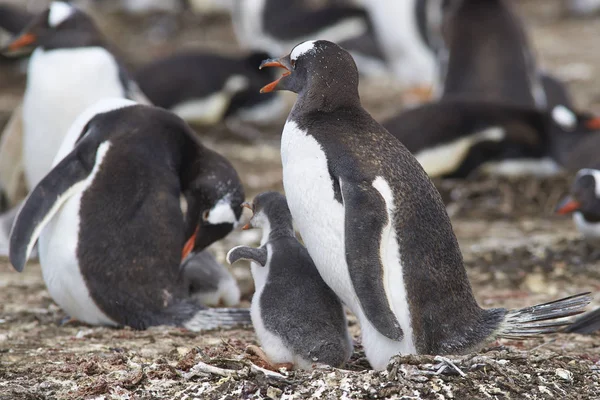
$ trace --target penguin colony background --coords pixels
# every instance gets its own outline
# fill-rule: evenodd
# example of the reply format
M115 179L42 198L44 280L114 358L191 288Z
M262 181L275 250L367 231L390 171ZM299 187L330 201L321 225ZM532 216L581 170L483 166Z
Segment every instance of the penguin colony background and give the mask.
M0 343L7 373L0 378L9 399L24 395L17 380L38 381L30 393L66 398L138 394L248 397L252 391L271 398L298 391L293 377L313 381L312 392L338 397L432 394L433 377L442 376L449 384L442 397L478 398L492 393L599 397L598 380L598 245L600 237L600 119L595 82L597 58L592 48L600 1L423 0L381 1L367 0L261 0L197 1L82 0L78 1L0 2L0 58L3 131L0 136L0 272L3 286ZM70 377L68 383L50 383L57 364L83 363L84 375L111 380L107 360L121 356L127 376L104 386ZM537 383L531 383L534 360L563 359ZM514 375L509 386L478 372L481 365L493 365L499 377ZM180 391L160 383L160 364L171 369ZM359 384L363 370L377 370L379 383ZM396 378L411 364L415 380ZM482 380L477 389L464 387L465 379ZM324 372L336 375L330 382L315 377ZM233 380L229 388L217 383L219 376Z

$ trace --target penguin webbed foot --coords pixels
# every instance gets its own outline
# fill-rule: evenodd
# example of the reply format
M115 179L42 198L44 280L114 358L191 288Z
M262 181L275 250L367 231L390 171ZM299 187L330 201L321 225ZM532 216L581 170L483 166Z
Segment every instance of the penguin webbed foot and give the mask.
M254 345L250 345L246 347L246 352L255 358L254 362L258 361L257 365L262 368L264 368L276 372L280 372L280 369L284 368L289 371L293 369L294 365L291 363L272 363L269 359L265 352L258 346Z

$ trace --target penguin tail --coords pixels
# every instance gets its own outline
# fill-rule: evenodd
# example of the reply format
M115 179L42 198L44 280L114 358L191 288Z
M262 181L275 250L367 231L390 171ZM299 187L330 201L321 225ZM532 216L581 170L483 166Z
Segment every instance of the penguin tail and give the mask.
M586 292L550 302L515 310L508 311L496 334L497 337L512 339L525 339L545 334L557 332L563 330L565 326L571 325L572 321L564 319L564 318L582 313L584 308L591 302L592 298L590 293ZM600 322L600 316L596 318L596 322Z
M578 318L563 331L569 333L587 334L591 334L595 332L600 330L600 308L598 308L585 314Z
M193 331L199 331L216 329L221 328L229 328L247 326L252 325L250 314L250 309L246 308L206 308L208 309L199 310L188 319L184 321L181 325L187 329Z

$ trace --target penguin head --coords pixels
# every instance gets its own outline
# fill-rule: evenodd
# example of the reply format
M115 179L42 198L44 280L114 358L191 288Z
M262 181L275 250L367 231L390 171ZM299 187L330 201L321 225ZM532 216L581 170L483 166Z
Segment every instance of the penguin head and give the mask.
M102 36L91 18L78 8L69 3L60 1L53 1L45 11L35 17L16 38L7 45L3 52L7 54L28 53L39 47L46 50L98 46L103 44Z
M556 105L549 112L549 122L547 130L549 137L547 141L551 147L550 151L552 157L556 159L562 164L568 165L571 154L573 149L588 140L593 136L600 131L600 118L588 112L582 112L576 111L564 105Z
M358 98L358 70L352 56L345 50L336 44L325 40L315 40L301 43L294 47L289 55L276 59L267 59L262 62L259 68L270 67L279 67L287 70L280 78L262 88L260 93L266 93L276 90L288 90L298 94L305 93L313 93L318 89L320 97L330 94L343 99L349 99Z
M596 222L600 221L600 170L596 169L582 169L577 174L570 190L570 195L560 202L556 209L557 214L565 214L573 212L581 212L587 220Z
M253 213L251 220L242 229L258 228L272 230L290 229L293 233L292 218L285 196L277 192L270 191L262 193L255 197L252 203L244 202L242 206L251 210Z

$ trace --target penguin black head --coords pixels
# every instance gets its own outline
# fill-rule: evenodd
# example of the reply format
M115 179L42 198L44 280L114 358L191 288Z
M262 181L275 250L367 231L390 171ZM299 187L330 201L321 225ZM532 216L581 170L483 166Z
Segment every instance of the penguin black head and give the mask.
M309 94L318 92L321 99L315 97L314 101L320 101L324 98L326 102L332 103L342 101L358 101L358 86L359 76L357 67L351 55L345 50L336 44L325 40L316 40L301 43L294 47L289 55L276 59L267 59L261 63L260 68L269 67L279 67L287 70L279 79L263 87L260 93L266 93L276 90L288 90L300 94L305 93Z
M38 47L48 50L54 49L99 46L103 46L103 38L92 19L81 10L69 3L60 1L55 1L50 4L49 8L34 18L15 39L10 42L3 51L8 54L31 52Z
M577 174L574 182L570 190L570 195L561 201L557 207L556 212L559 214L565 214L578 211L582 213L585 219L590 222L600 222L600 170L596 169L582 169Z
M291 231L293 236L292 216L287 204L286 197L279 193L270 191L262 193L255 197L252 203L243 203L242 206L248 208L254 213L249 223L245 225L243 229L258 228L271 231L278 230L284 230Z

